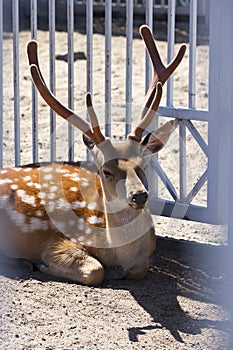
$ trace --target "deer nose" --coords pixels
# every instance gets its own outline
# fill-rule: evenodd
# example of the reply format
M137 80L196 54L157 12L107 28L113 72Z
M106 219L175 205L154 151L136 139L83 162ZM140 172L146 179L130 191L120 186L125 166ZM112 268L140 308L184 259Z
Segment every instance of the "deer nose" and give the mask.
M137 206L137 207L141 207L144 206L148 199L148 193L143 191L138 191L136 192L132 192L131 195L130 203Z

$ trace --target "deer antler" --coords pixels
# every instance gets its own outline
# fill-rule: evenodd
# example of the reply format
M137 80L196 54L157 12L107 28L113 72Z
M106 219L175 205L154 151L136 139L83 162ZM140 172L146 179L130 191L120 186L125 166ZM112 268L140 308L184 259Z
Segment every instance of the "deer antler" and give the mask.
M38 48L38 44L35 40L31 40L28 44L27 49L30 67L32 77L35 84L41 95L48 105L58 114L71 123L77 127L85 134L93 140L96 144L100 144L102 142L106 140L105 136L101 133L97 118L92 106L91 95L88 93L86 98L86 102L92 126L92 131L90 125L80 117L72 110L66 107L60 102L57 99L47 87L39 67L38 56L37 52Z
M140 142L142 135L143 131L147 128L153 119L154 115L158 108L162 94L162 86L167 80L177 67L180 63L184 56L186 49L186 44L181 45L180 49L176 56L170 64L166 68L163 64L158 51L156 45L153 35L149 27L145 25L140 27L140 33L144 41L152 62L153 68L153 77L150 86L146 95L145 102L141 114L141 120L133 132L128 137L128 138L136 140Z

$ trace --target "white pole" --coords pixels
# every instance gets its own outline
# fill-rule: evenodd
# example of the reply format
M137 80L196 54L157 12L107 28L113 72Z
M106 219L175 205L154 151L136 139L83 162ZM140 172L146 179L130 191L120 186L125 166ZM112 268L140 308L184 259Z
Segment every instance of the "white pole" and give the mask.
M55 84L55 0L49 0L49 31L50 63L50 89L55 95L55 89L56 91ZM50 157L51 161L55 161L56 159L56 116L55 112L51 109L50 110Z
M131 132L131 128L132 106L132 60L133 38L133 0L128 0L126 6L126 108L125 129L125 138Z
M195 108L196 86L196 50L197 28L197 0L190 0L190 9L189 34L189 86L189 108Z
M14 82L14 124L15 144L15 164L16 166L20 165L20 112L19 89L19 4L18 0L16 0L12 2L13 34L13 60Z
M147 1L146 2L146 23L150 28L153 33L153 0L149 0ZM152 70L151 61L149 57L149 55L146 51L146 77L145 92L146 95L147 91L148 91L152 76Z
M3 0L0 0L0 167L4 166L3 165Z
M67 0L67 23L68 31L67 29L68 39L68 107L73 110L74 110L74 44L73 40L74 40L73 36L74 28L74 1L72 0ZM74 128L73 126L70 122L68 125L68 160L73 162L74 158Z
M176 1L174 0L169 0L168 5L168 54L167 52L168 59L168 63L173 59L174 55L174 51L175 31L175 5ZM167 105L172 107L173 103L173 75L168 79L167 84Z
M34 83L32 83L32 153L33 161L34 163L38 162L38 95L37 90L35 87ZM37 39L37 0L31 0L31 38L35 40Z
M112 0L105 1L105 132L106 136L111 137L111 51L112 53L111 47L112 25L112 2Z

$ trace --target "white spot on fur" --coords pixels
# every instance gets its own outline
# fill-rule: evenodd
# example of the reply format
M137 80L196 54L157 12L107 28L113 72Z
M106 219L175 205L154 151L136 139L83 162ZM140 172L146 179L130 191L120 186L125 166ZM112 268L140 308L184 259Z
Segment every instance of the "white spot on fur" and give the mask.
M53 185L49 188L50 192L54 192L58 190L58 187L54 185Z
M31 180L31 176L26 176L22 179L25 181L26 181L26 182Z
M34 183L34 187L38 189L42 188L40 187L42 186L38 183Z
M35 197L33 196L28 195L24 195L24 197L23 195L21 200L23 200L21 201L32 206L33 206L37 205L35 203Z
M27 186L32 187L36 187L34 188L40 189L41 187L42 186L38 183L33 182L29 181L27 184Z
M75 192L79 191L77 190L79 189L75 186L71 187L70 186L70 191Z
M86 235L87 234L90 234L92 231L89 227L85 230Z
M83 225L85 221L84 218L79 218L78 222L79 220L79 223L83 223Z
M102 222L102 218L98 218L97 216L93 215L94 216L90 216L88 219L88 222L93 225L96 224L101 223Z
M37 217L42 217L43 216L43 212L39 210L37 211L35 212L37 213L35 213Z
M46 211L51 213L52 212L55 210L55 202L48 202L46 206Z
M46 193L44 192L40 192L36 195L41 199L47 198L46 197Z
M13 168L11 169L17 172L23 171L22 170L22 168ZM24 169L24 171L25 171L25 170Z
M75 174L71 174L70 178L75 182L79 182L80 181L80 177Z
M56 194L54 193L49 193L47 197L52 200L53 199L57 198L56 197Z
M87 207L88 207L89 210L95 210L97 206L97 204L93 202L94 203L89 203Z
M10 186L12 190L17 190L18 189L18 185L14 184L13 184Z
M43 178L46 180L51 180L53 178L52 174L46 174Z
M81 201L74 201L73 203L72 201L71 208L75 210L76 209L82 208L86 207L86 202L85 201L79 202Z
M8 183L12 183L13 181L10 179L6 179L8 178L4 179L0 179L0 185L3 185Z
M71 174L68 172L64 174L63 177L71 177ZM64 173L64 172L63 171L63 173Z
M85 222L84 218L79 218L77 228L81 231L83 231L85 226Z
M68 202L61 198L59 198L57 202L57 208L60 209L66 210L70 210L70 204Z
M31 168L24 168L23 171L25 172L29 172L33 169ZM19 167L19 169L20 169L20 168Z
M89 185L89 181L88 183L87 179L82 179L82 181L81 186L84 187L88 187Z
M0 171L0 174L4 174L8 172L6 171L8 170L4 169Z
M32 233L32 235L35 230L40 230L47 231L49 227L49 222L46 220L42 220L38 218L34 217L29 218L24 214L20 213L16 210L14 209L12 205L8 203L6 207L6 212L9 217L14 224L18 227L20 232L25 233Z
M41 168L41 171L47 173L52 171L53 169L50 167L44 167L46 168Z
M24 195L26 194L24 190L19 189L18 191L17 189L17 195L20 197L26 196Z

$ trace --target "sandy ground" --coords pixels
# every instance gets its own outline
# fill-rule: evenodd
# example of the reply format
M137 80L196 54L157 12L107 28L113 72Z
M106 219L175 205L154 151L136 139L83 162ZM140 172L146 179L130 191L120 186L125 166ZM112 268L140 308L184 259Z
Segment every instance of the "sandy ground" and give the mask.
M17 350L30 349L128 349L202 349L220 350L231 349L228 334L231 328L230 317L224 297L226 281L222 267L219 263L225 255L224 248L216 245L226 243L226 229L222 227L159 217L154 217L157 234L162 237L166 236L198 242L194 244L184 243L184 250L180 251L180 246L161 240L157 252L152 259L148 277L141 282L118 281L114 282L106 281L100 288L92 288L49 278L36 271L28 271L24 269L1 267L0 286L2 299L1 312L1 349ZM20 36L20 102L21 144L21 164L32 162L31 137L31 82L26 55L26 44L30 37L29 31L21 31ZM112 135L115 139L121 139L123 132L124 109L125 75L125 37L115 35L112 40L112 116L113 120ZM4 167L13 165L14 112L12 64L12 34L4 33ZM103 49L104 45L104 35L95 34L93 40L93 97L98 115L104 115L104 77L105 61ZM141 108L144 94L144 51L143 42L135 37L133 49L133 123ZM208 108L208 46L202 43L197 48L197 108ZM206 169L207 159L188 132L187 163L189 168L188 185L189 189ZM179 183L177 171L179 138L176 132L160 155L159 159L178 191ZM174 78L174 106L188 107L188 66L189 58L188 51ZM39 98L39 161L49 160L49 111L44 102ZM76 60L75 65L75 111L85 118L84 95L86 91L85 74L86 60ZM67 105L67 63L62 60L56 60L56 96ZM67 160L67 124L57 117L57 160ZM41 67L47 82L49 63L49 34L45 31L38 31ZM67 52L67 34L63 32L56 32L56 54L63 54ZM75 160L84 159L85 149L80 141L81 136L79 132L75 132ZM85 34L74 32L74 51L86 51L85 45L86 39ZM196 122L197 128L207 142L207 123ZM166 62L167 44L163 40L158 42L159 51ZM206 205L206 188L205 185L195 202ZM163 186L159 184L160 193L170 198ZM166 89L161 103L166 103ZM204 245L199 242L213 243L213 245ZM180 28L181 40L183 33ZM179 44L175 48L176 52Z

